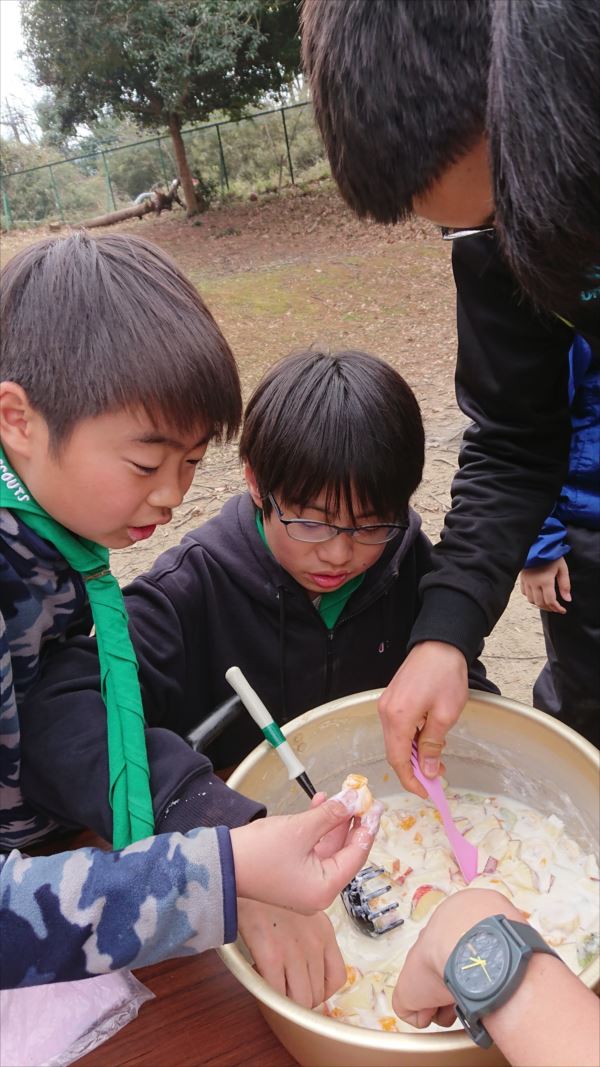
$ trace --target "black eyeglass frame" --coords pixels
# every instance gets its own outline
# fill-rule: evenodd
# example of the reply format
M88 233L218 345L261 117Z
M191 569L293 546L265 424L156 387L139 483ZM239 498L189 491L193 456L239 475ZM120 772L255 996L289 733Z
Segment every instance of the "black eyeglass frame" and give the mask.
M495 227L492 225L484 225L479 227L465 228L440 227L442 238L444 240L451 241L472 236L483 234L490 234L495 232Z
M265 497L272 505L281 524L286 528L286 532L290 539L300 542L317 544L326 542L343 533L349 534L360 544L364 544L372 546L389 542L401 532L406 532L409 523L386 523L368 524L356 527L344 527L316 520L309 520L297 518L291 519L284 519L282 510L271 492ZM290 528L308 525L318 527L334 532L320 540L307 539L296 536L291 532ZM376 529L386 530L390 533L379 541L361 541L358 535L367 530L374 530Z

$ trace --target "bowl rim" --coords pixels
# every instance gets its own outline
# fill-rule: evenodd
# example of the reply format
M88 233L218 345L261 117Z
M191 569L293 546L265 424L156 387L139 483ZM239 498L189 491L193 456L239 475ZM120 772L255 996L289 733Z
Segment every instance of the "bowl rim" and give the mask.
M393 1050L411 1053L428 1053L456 1052L473 1047L473 1043L464 1029L423 1033L418 1031L391 1033L350 1025L301 1006L276 991L255 971L238 946L240 938L236 942L217 948L218 954L235 978L266 1007L278 1015L324 1038L364 1048ZM469 690L469 699L493 705L518 714L536 722L546 722L560 735L600 770L600 751L572 728L547 713L528 707L513 699L485 692ZM377 688L335 699L306 712L281 727L283 733L287 738L305 726L335 711L378 700L384 689ZM240 763L226 782L232 788L238 788L248 770L255 766L272 747L264 740ZM590 963L578 976L590 988L597 988L600 983L600 956Z
M350 1025L319 1013L315 1010L305 1008L274 990L251 966L239 948L237 942L216 949L218 954L236 979L266 1007L278 1015L321 1037L363 1048L377 1048L397 1051L441 1053L447 1051L456 1051L472 1047L473 1043L464 1030L441 1031L432 1033L411 1033L399 1032L391 1033ZM251 979L251 989L247 980Z

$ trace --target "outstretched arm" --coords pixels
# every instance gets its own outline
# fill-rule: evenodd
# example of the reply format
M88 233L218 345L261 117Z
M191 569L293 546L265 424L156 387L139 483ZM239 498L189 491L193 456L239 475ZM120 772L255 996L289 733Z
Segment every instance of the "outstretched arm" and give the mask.
M562 961L545 954L534 953L527 965L525 975L519 987L504 1005L484 1018L484 1026L513 1067L530 1067L541 1064L551 1067L595 1067L600 1049L600 1016L597 999ZM480 920L500 913L521 923L525 918L501 893L479 889L467 889L447 898L435 911L408 955L393 996L393 1008L401 1018L420 1029L433 1021L443 1026L451 1025L455 1018L453 997L443 980L444 967L450 954L462 935Z
M446 517L442 540L433 549L433 568L421 582L422 606L411 635L411 651L379 703L389 759L405 787L423 796L410 767L410 743L419 727L420 760L425 774L434 775L447 732L459 717L467 697L467 665L502 613L531 543L553 506L565 476L570 431L568 392L568 355L574 332L556 316L539 316L518 291L517 284L501 260L494 238L483 235L455 241L453 263L458 295L458 324L459 346L456 381L458 405L473 422L464 435L458 470L452 486L452 508Z
M237 926L236 894L310 915L328 906L343 887L365 863L375 835L383 806L374 804L364 822L353 819L346 792L300 815L268 818L231 831L222 826L152 837L112 853L91 847L47 857L28 858L15 851L0 858L0 937L3 947L0 986L10 988L86 978L121 968L146 966L166 958L201 951L234 940Z
M228 829L221 827L153 837L113 853L90 847L46 857L29 858L15 851L0 858L0 938L3 948L0 970L0 987L9 988L80 979L126 967L145 966L171 957L198 952L234 940L237 928L235 882Z

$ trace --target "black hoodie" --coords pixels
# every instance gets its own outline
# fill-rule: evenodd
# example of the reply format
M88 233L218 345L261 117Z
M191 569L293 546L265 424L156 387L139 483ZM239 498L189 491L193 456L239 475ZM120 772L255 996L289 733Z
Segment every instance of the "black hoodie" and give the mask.
M452 509L447 513L441 539L433 551L431 569L422 586L422 604L409 645L430 640L442 641L458 647L469 661L501 616L530 547L558 498L566 474L571 430L568 389L569 352L576 331L585 338L597 354L600 350L600 287L585 292L573 326L558 314L537 312L521 291L504 261L495 235L483 234L454 241L452 259L457 292L458 358L456 372L456 393L459 406L472 422L464 434L459 465L452 487Z
M224 677L227 668L237 664L280 724L332 698L387 685L405 657L410 633L417 613L419 580L430 568L431 545L420 529L420 517L411 510L409 530L391 542L349 599L335 627L329 632L305 590L277 562L263 544L256 526L254 505L248 493L229 500L215 518L183 538L180 545L163 553L149 572L135 580L125 591L131 634L139 660L149 748L161 750L156 736L171 731L183 736L232 693ZM88 823L98 830L110 816L104 798L105 711L99 692L95 644L92 638L77 638L48 657L40 682L32 690L22 710L21 730L26 757L21 774L29 801L63 821L77 821L83 806ZM150 765L158 830L187 829L199 817L191 751L183 742L179 756L175 737L170 737L168 758ZM263 738L252 720L246 715L229 727L208 752L217 767L237 762ZM471 687L497 692L478 662L469 673ZM76 762L78 729L85 752L96 746L97 782L90 761Z

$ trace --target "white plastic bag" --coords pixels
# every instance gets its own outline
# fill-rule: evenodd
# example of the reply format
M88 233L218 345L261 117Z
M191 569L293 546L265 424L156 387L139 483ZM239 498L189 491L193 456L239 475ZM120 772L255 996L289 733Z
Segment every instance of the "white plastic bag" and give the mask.
M66 1067L104 1042L137 1016L140 1006L155 995L126 970L84 980L0 991L0 1067Z

